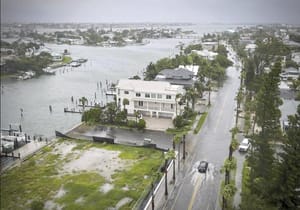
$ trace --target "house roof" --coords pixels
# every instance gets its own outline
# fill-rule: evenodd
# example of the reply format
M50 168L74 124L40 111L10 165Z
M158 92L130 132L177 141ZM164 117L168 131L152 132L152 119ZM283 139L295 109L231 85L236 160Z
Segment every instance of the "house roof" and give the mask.
M287 67L289 68L285 68L283 71L287 73L296 73L300 74L300 71L297 69L293 67Z
M120 79L116 87L119 89L135 91L136 92L143 92L156 93L169 94L180 93L184 92L183 86L179 85L172 85L168 82L162 81L150 81L138 80Z
M174 69L165 69L159 72L158 77L159 78L171 79L184 80L189 80L194 77L194 72L188 70L184 68L178 68ZM161 77L162 76L164 77Z

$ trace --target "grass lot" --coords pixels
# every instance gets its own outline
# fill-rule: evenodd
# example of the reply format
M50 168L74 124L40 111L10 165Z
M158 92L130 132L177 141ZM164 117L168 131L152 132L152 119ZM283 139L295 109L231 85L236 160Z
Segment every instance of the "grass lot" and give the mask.
M6 210L11 209L42 209L49 201L53 202L64 209L106 209L109 207L115 207L118 202L125 197L130 197L132 201L122 206L121 209L130 209L139 198L140 194L151 184L151 177L156 175L159 167L163 160L161 151L151 149L95 143L87 141L61 139L53 145L47 146L34 156L23 162L21 166L13 168L1 176L1 208ZM107 183L115 186L111 190L105 193L98 189L108 181L96 171L84 171L69 173L61 173L64 165L74 159L80 152L84 152L92 148L97 148L120 152L119 157L120 159L133 162L126 170L117 170L112 176L112 182ZM57 152L55 148L66 142L70 142L77 145L67 155L63 155ZM59 192L63 188L64 193L58 197Z
M197 134L200 130L208 114L208 112L204 112L201 116L199 120L195 129L194 130L194 134Z

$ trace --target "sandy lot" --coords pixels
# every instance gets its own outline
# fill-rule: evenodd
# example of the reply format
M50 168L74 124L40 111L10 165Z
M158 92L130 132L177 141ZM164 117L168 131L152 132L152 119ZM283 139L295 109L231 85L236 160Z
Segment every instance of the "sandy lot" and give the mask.
M115 172L117 170L123 170L127 167L130 166L131 162L127 160L123 160L119 158L120 151L113 151L97 148L90 148L83 151L79 150L73 150L77 143L71 142L62 142L64 143L56 144L54 151L55 154L60 154L62 159L71 156L72 158L71 160L64 163L62 167L62 171L59 173L73 173L85 171L93 171L97 172L102 176L109 182L112 181L111 177Z

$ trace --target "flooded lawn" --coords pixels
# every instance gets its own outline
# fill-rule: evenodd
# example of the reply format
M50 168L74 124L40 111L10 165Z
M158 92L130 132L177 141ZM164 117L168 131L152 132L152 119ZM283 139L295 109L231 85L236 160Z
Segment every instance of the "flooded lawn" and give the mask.
M162 152L157 150L116 145L100 144L87 141L73 140L65 140L61 139L55 143L44 148L37 154L24 162L20 165L6 172L1 178L1 209L105 209L110 208L131 209L142 193L151 183L151 177L154 177L163 161Z

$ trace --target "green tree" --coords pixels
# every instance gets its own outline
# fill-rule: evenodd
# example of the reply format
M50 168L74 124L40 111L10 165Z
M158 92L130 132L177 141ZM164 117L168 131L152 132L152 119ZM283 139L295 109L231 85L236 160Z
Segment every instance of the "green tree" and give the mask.
M126 98L124 98L122 102L123 106L124 106L123 110L127 112L126 107L126 105L129 105L129 100Z
M83 106L83 110L85 110L85 106L88 102L87 98L85 97L81 97L79 100L79 101L82 105Z
M115 103L113 102L111 102L107 104L104 113L106 120L108 123L113 124L115 121L116 116L118 109Z
M82 115L82 121L84 122L97 123L101 122L102 112L103 111L99 108L92 108L89 110L85 111Z
M300 148L300 106L299 104L297 112L294 116L289 116L289 127L287 131L287 137L284 142L283 151L280 155L280 161L276 167L277 171L276 181L274 193L276 194L275 199L278 207L282 210L295 209L300 206L300 191L299 193L300 185L300 152L299 154Z
M250 155L248 159L251 169L250 174L250 189L251 193L257 194L268 201L270 200L270 195L272 191L274 183L274 180L269 178L273 175L274 157L274 150L269 143L276 140L281 139L280 126L279 122L280 114L279 105L281 105L281 101L279 97L278 83L280 82L279 75L281 67L280 62L277 62L272 69L270 73L264 75L264 81L261 86L260 90L256 97L256 112L257 124L261 127L261 131L258 135L254 135L252 141L252 145L253 149L251 150Z
M170 151L166 152L164 157L165 161L164 167L165 179L165 196L168 196L168 181L167 177L168 169L167 171L168 165L168 161L175 158L175 154L174 150L168 150Z
M146 121L143 119L139 119L138 123L137 124L137 128L138 130L142 130L146 128Z

